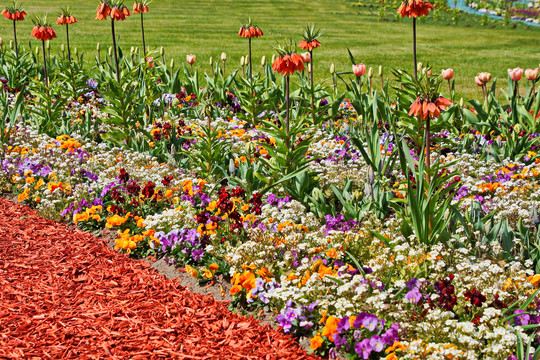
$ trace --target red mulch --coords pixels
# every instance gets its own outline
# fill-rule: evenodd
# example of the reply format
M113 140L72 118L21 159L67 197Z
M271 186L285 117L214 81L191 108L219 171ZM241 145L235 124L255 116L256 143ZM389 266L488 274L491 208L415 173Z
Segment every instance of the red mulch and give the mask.
M0 358L79 359L111 358L116 359L155 359L159 358L194 359L317 359L305 353L290 337L252 319L228 312L226 303L217 301L212 298L189 292L175 281L160 275L146 263L132 260L110 249L104 242L91 235L40 217L34 210L0 198Z

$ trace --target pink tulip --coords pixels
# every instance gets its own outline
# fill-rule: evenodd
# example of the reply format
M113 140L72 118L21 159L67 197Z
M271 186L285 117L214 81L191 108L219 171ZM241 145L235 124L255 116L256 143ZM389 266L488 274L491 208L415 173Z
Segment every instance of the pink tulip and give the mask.
M353 65L352 68L353 72L356 77L360 77L364 75L366 71L366 65L362 63L358 65Z
M305 52L301 54L301 56L303 60L304 63L310 63L311 59L311 56L309 52Z
M508 72L512 80L517 82L518 81L522 78L523 73L523 69L522 69L519 67L512 69L508 69Z
M528 80L533 81L537 79L539 75L539 68L534 68L536 69L528 69L525 71L525 75Z
M186 60L188 64L193 65L195 63L196 59L196 55L193 55L191 54L186 56Z
M479 75L475 77L475 81L476 85L481 86L481 87L485 85L485 81L484 83L479 77Z
M491 81L493 75L487 72L483 72L478 74L477 78L484 83L484 85L490 81ZM481 86L480 84L479 86Z
M146 60L147 63L149 68L155 67L154 66L154 60L153 62L154 58L152 57L147 57Z
M442 75L445 80L451 80L454 76L454 70L451 68L447 69L443 69L442 71Z

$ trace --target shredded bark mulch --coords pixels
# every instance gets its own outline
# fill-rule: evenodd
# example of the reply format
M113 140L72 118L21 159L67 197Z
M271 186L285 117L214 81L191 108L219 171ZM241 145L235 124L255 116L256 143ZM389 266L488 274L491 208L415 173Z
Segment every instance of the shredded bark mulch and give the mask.
M147 263L133 260L110 249L105 242L89 234L43 218L33 210L0 198L0 358L57 359L154 359L158 358L195 359L318 359L305 353L292 338L267 326L262 326L256 319L243 317L228 311L226 302L219 302L210 297L192 293L175 281L162 276Z

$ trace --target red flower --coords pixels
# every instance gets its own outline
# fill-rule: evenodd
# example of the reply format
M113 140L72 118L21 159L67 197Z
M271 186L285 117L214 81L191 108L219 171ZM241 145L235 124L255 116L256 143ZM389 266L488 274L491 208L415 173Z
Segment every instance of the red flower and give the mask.
M65 14L61 14L58 18L56 22L59 25L69 25L77 22L77 20L74 16Z
M108 4L104 2L100 2L96 10L96 14L95 19L100 20L105 20L110 14L111 13L111 9L109 5Z
M302 40L299 44L298 46L302 49L310 51L320 46L321 46L321 44L318 40L314 40L310 41Z
M416 0L408 0L403 2L397 11L402 17L408 16L409 18L412 17L426 16L429 14L429 10L433 9L433 5L431 5L428 1Z
M116 6L111 9L110 16L113 19L117 21L124 21L127 17L131 16L131 13L127 7L123 5L119 5L118 7Z
M440 112L444 110L453 103L444 97L440 97L435 100L435 102L423 100L419 97L411 104L410 109L409 115L420 116L423 121L428 117L432 118L440 116Z
M136 1L133 5L133 13L136 14L141 13L145 13L149 11L149 9L147 5L146 5L144 1Z
M32 30L31 35L35 38L39 40L45 41L50 40L54 38L57 38L56 33L53 28L47 25L42 25L36 24Z
M263 33L261 29L257 26L251 25L244 25L239 29L238 36L245 38L253 38L262 37Z
M285 76L291 75L296 71L301 71L306 70L303 63L303 59L300 54L293 53L282 56L277 57L274 62L272 66L274 71L280 73Z
M24 10L16 8L6 7L2 12L2 16L3 14L5 18L9 20L20 21L24 20L24 18L27 14Z

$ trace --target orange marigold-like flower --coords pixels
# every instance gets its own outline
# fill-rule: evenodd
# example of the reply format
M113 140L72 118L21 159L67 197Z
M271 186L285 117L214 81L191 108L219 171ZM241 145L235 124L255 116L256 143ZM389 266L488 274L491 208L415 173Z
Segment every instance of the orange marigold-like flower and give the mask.
M296 71L301 71L305 70L302 56L294 52L277 57L272 65L272 69L276 72L280 73L285 76L291 75Z
M418 97L415 102L412 103L410 107L409 115L420 116L423 121L428 117L432 118L440 116L440 112L444 110L453 103L451 101L443 97L438 97L434 102L429 100L425 100Z
M302 49L310 51L321 46L321 43L317 40L310 41L302 40L299 44L298 46Z
M429 14L429 10L433 9L433 5L428 2L430 1L414 0L407 0L403 2L397 11L402 17L408 16L409 17L414 17L425 16Z

